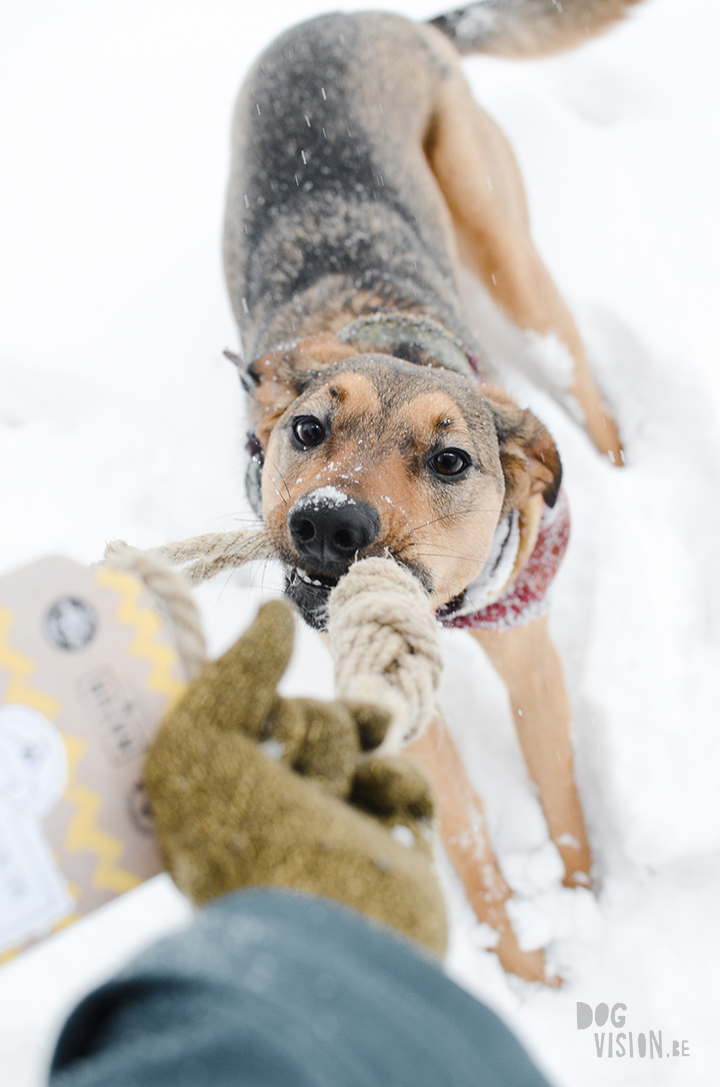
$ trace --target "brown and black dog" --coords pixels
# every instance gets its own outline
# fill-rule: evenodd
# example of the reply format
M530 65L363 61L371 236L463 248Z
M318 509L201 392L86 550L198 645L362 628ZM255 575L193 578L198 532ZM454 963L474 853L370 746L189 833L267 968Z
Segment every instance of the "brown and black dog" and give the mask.
M310 624L322 629L329 591L356 558L389 554L420 578L444 622L470 627L508 687L521 744L570 885L590 884L590 851L574 780L568 706L560 663L548 635L541 597L563 551L566 532L559 457L547 429L499 388L479 332L469 326L458 297L460 266L475 273L501 311L521 329L559 339L572 362L566 394L573 399L597 448L621 464L619 434L593 382L576 326L531 241L523 186L511 149L497 127L475 102L460 68L461 52L535 56L567 48L622 17L630 0L482 0L465 9L420 25L390 14L328 15L285 32L261 57L243 85L237 105L224 244L227 283L244 348L238 366L253 407L248 492L288 573L287 592ZM506 967L527 977L543 977L542 954L520 952L503 908L509 894L484 836L482 810L440 719L412 748L433 772L439 797L441 833L478 916L498 929L498 954Z

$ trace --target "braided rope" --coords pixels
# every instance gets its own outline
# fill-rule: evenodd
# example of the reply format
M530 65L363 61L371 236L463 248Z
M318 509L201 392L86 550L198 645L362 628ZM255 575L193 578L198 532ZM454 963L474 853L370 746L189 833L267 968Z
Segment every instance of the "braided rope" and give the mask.
M391 710L392 722L383 744L383 750L397 749L421 733L434 715L434 693L439 683L442 666L438 625L428 597L415 577L391 559L372 558L356 562L331 593L329 605L329 635L338 696L349 699L375 702Z
M196 584L216 576L225 569L234 568L248 562L277 558L276 552L271 548L267 536L260 529L244 529L236 532L208 534L168 544L153 550L152 554L172 566L189 563L184 572L191 584Z
M434 715L434 696L441 674L439 627L427 595L413 575L390 558L372 558L355 562L331 593L329 603L329 638L338 696L351 700L377 703L390 711L392 722L381 748L394 751L421 733ZM118 540L107 545L104 561L136 574L160 602L172 626L177 648L189 680L195 677L207 659L199 612L187 584L195 584L248 562L276 557L267 539L260 530L243 530L233 533L209 534L165 545L148 552L141 552ZM168 566L186 564L180 577Z
M186 580L170 569L168 565L152 553L138 550L121 541L113 541L105 549L105 562L115 568L129 572L139 578L156 599L167 617L171 627L176 646L187 680L190 681L196 677L207 662L207 651L200 613Z

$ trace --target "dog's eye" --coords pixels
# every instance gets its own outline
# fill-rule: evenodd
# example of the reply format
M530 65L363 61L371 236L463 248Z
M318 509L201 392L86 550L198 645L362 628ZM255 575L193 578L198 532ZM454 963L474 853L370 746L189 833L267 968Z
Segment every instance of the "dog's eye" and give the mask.
M316 417L310 416L304 416L295 420L292 425L292 433L298 444L303 448L310 448L319 445L324 439L326 435L325 427Z
M471 463L470 459L467 454L460 450L456 449L446 449L433 455L428 462L429 467L435 474L446 477L456 477L464 473Z

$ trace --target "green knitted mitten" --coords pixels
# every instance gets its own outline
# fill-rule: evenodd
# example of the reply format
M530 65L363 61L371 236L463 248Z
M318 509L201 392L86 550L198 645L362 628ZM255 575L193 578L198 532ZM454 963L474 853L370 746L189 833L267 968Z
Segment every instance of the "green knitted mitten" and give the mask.
M144 777L166 866L179 888L198 904L231 890L256 884L293 888L334 898L394 928L441 955L448 941L444 905L432 865L431 847L426 837L433 812L430 786L419 768L407 758L372 756L371 751L381 742L390 719L384 711L370 705L281 698L275 689L291 658L295 622L289 605L279 601L264 605L251 627L223 657L207 666L166 720L147 756Z

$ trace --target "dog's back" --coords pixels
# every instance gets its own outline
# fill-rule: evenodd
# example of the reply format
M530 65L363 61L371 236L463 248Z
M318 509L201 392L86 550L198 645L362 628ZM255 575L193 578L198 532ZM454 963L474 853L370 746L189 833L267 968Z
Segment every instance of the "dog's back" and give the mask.
M469 346L478 347L457 302L454 269L454 239L448 210L428 161L447 85L462 82L457 53L477 51L535 55L564 48L620 17L633 0L567 0L564 5L548 0L485 0L468 8L437 18L433 27L383 13L323 16L292 29L275 41L257 63L242 89L236 112L225 235L225 264L231 299L249 361L279 341L342 327L356 315L389 308L436 318Z
M466 333L456 303L441 197L424 153L439 83L444 77L442 59L427 44L439 35L391 14L327 15L289 31L270 47L250 76L240 97L236 120L234 168L229 196L225 248L227 273L235 312L252 358L277 341L330 328L341 311L341 328L352 316L383 305L433 316L456 331ZM307 327L310 313L319 324Z

